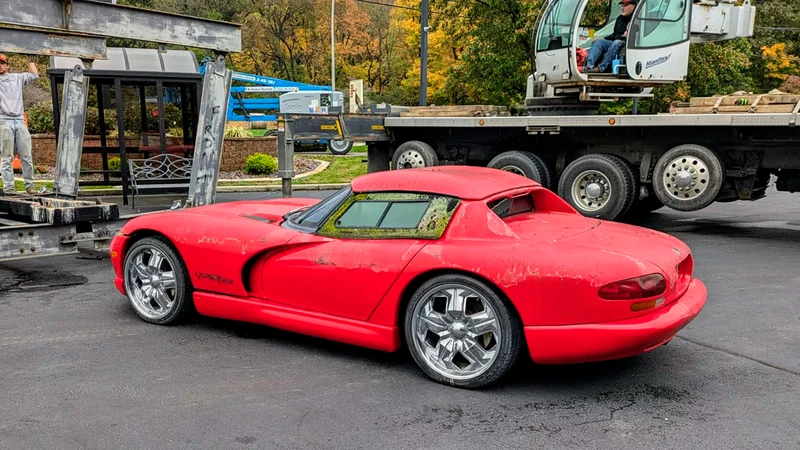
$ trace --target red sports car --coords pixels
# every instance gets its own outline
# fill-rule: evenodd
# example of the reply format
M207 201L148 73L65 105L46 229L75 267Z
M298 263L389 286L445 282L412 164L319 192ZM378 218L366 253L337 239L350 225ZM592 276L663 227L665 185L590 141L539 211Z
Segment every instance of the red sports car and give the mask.
M111 255L116 275L115 284L143 320L162 325L178 323L192 311L207 316L255 323L387 352L407 348L423 372L436 381L465 388L483 387L501 378L525 352L538 364L566 364L621 358L647 352L667 342L700 313L708 295L702 282L692 277L694 261L689 247L671 236L647 229L583 217L556 195L527 178L496 169L454 166L374 173L361 177L323 201L297 198L226 203L146 215L130 220L112 242Z

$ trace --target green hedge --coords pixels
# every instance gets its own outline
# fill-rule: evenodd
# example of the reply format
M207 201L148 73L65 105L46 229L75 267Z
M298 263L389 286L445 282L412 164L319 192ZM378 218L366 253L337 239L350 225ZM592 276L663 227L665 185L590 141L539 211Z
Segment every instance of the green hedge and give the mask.
M40 102L27 109L29 131L34 134L55 134L55 129L52 102ZM139 105L128 104L124 110L124 123L127 134L141 134L141 113ZM165 104L165 129L182 128L182 114L180 108L173 104ZM99 114L97 108L87 107L85 134L90 135L100 135ZM105 110L104 121L107 132L111 133L117 129L117 117L116 110ZM157 131L159 127L157 115L153 114L157 112L157 106L148 105L147 114L147 130Z
M276 158L266 154L254 154L247 157L245 165L244 172L248 174L259 175L264 175L274 173L278 168L278 162Z

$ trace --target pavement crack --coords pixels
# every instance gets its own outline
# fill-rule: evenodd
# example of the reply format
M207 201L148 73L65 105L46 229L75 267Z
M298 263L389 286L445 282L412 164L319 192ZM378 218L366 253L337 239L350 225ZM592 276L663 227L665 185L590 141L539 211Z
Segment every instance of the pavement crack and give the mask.
M591 424L611 421L615 419L615 414L633 406L636 404L636 400L631 396L629 403L615 408L612 408L609 412L608 418L601 419L583 422L577 424L574 426L581 426Z
M751 361L777 370L797 376L800 376L800 371L780 366L764 361L733 351L721 348L713 345L700 342L681 336L676 336L677 339L680 339L693 344L707 348Z

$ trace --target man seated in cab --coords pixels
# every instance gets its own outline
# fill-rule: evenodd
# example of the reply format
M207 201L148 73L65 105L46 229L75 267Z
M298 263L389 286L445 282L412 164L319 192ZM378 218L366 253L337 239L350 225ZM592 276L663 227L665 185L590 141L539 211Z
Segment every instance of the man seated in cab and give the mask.
M586 65L584 71L587 73L607 73L611 71L613 61L619 57L620 51L624 47L627 36L627 30L636 7L637 0L621 0L622 10L621 14L616 18L613 33L601 39L595 39L589 51Z

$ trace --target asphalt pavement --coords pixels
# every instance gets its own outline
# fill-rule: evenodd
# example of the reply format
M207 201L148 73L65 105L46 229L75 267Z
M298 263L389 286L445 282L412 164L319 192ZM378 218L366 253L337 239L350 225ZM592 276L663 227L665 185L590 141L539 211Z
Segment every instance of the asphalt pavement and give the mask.
M800 449L800 195L771 192L767 198L753 203L716 204L700 212L682 213L660 210L637 224L668 232L686 241L696 254L696 275L708 285L709 300L701 315L666 346L641 356L613 362L555 367L523 364L497 387L478 391L458 390L429 381L405 353L385 354L257 326L205 319L181 327L160 327L141 322L112 284L110 261L88 254L0 264L0 448L19 449L149 448L274 449L412 449L555 448L606 449ZM280 193L220 194L219 201L275 197ZM299 191L295 195L322 197L328 192Z

